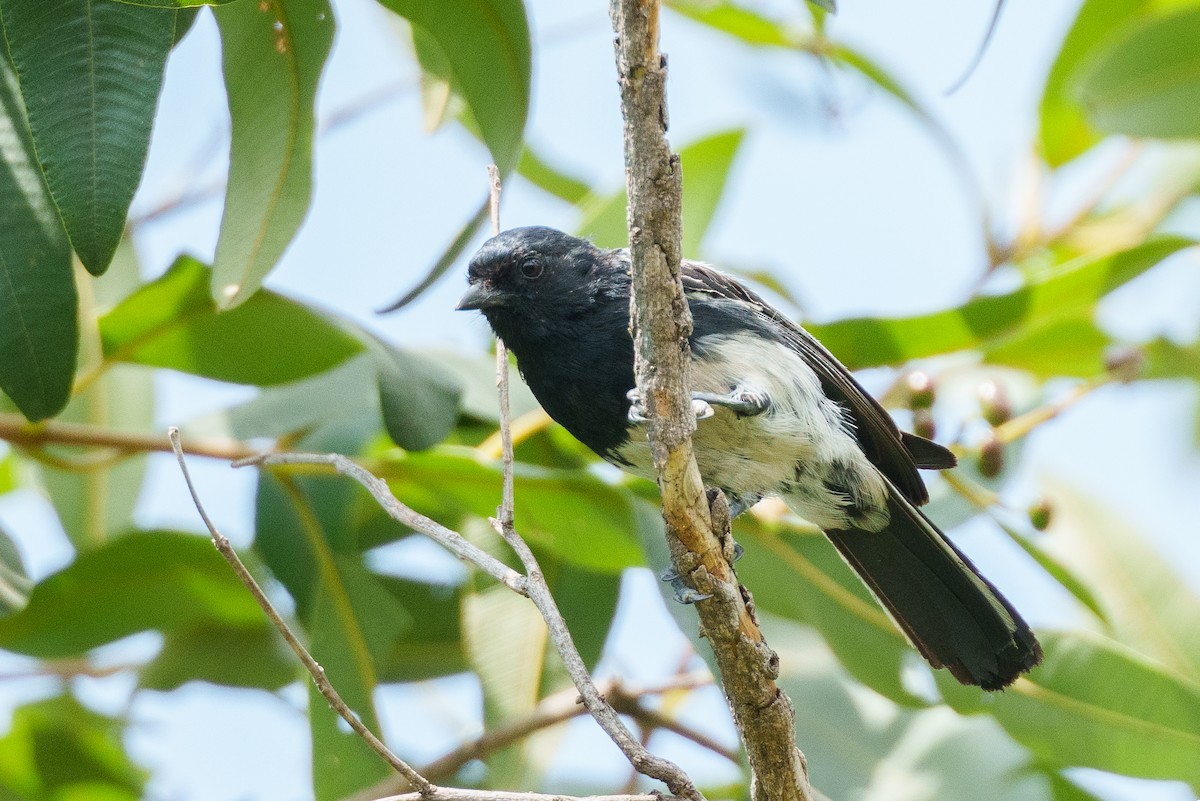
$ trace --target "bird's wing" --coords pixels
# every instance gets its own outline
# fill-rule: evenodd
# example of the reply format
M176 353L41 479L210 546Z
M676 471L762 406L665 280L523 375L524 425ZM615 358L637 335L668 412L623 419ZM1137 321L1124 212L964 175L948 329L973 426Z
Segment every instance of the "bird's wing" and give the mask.
M735 279L701 263L686 261L682 265L681 275L685 292L694 296L707 296L735 301L749 306L753 313L767 320L785 342L797 352L816 373L827 396L841 404L851 415L857 440L866 455L912 503L921 504L928 500L928 494L916 468L945 469L956 465L956 459L950 451L928 440L899 430L892 418L839 361L815 338Z

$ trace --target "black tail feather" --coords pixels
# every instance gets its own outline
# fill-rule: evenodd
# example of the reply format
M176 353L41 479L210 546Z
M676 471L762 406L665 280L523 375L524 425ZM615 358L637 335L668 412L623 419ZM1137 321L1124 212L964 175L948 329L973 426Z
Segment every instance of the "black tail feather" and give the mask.
M981 686L985 690L1000 690L1040 662L1043 653L1034 635L1017 611L948 539L921 512L893 491L889 500L890 522L884 530L876 532L851 529L825 532L847 562L857 572L915 646L934 667L946 667L961 683Z

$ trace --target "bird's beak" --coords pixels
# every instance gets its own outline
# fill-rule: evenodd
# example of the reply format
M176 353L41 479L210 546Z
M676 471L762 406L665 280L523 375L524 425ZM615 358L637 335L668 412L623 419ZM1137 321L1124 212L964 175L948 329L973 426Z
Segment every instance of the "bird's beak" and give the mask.
M457 304L456 310L481 310L502 305L504 298L501 293L480 283L481 284L472 284Z

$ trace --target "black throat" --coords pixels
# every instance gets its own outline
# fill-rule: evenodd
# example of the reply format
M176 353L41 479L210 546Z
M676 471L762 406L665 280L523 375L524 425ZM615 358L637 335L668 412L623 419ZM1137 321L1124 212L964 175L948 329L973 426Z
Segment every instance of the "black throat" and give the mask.
M627 414L630 404L626 394L635 384L633 368L633 345L629 330L628 294L624 296L599 298L586 308L567 314L560 309L558 314L533 318L515 314L504 308L484 310L492 328L516 357L521 374L535 396L549 415L561 424L574 436L603 458L617 462L616 450L628 440Z

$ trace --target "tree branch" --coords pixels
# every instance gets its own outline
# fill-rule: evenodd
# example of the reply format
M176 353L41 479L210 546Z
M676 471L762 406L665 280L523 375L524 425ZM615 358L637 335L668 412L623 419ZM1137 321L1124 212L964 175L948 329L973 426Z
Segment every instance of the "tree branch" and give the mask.
M713 596L696 604L705 634L712 645L733 715L745 744L753 774L751 784L754 801L808 801L811 796L804 759L794 742L794 707L777 685L778 659L762 638L748 594L738 583L724 548L729 545L727 508L721 499L714 507L719 525L715 532L705 490L692 452L691 435L695 427L688 381L690 315L679 277L681 238L681 177L679 161L666 142L665 60L658 51L659 0L613 0L610 9L616 34L616 56L624 125L629 234L633 267L631 317L635 340L635 364L638 388L649 413L649 437L663 498L663 512L675 570L702 593Z
M228 539L216 528L205 510L191 479L180 440L179 429L172 426L169 430L169 440L197 510L209 532L218 551L227 562L309 673L318 689L330 705L371 748L414 787L418 789L417 797L427 799L435 795L439 789L392 752L359 718L347 705L329 681L323 668L310 654L278 613L264 592L237 555Z
M172 444L161 435L120 431L93 425L51 421L33 424L16 414L0 414L0 438L16 445L37 448L50 444L102 447L129 454L149 452L172 453ZM237 440L213 438L190 443L186 447L186 452L193 455L229 460L245 458L257 452Z

